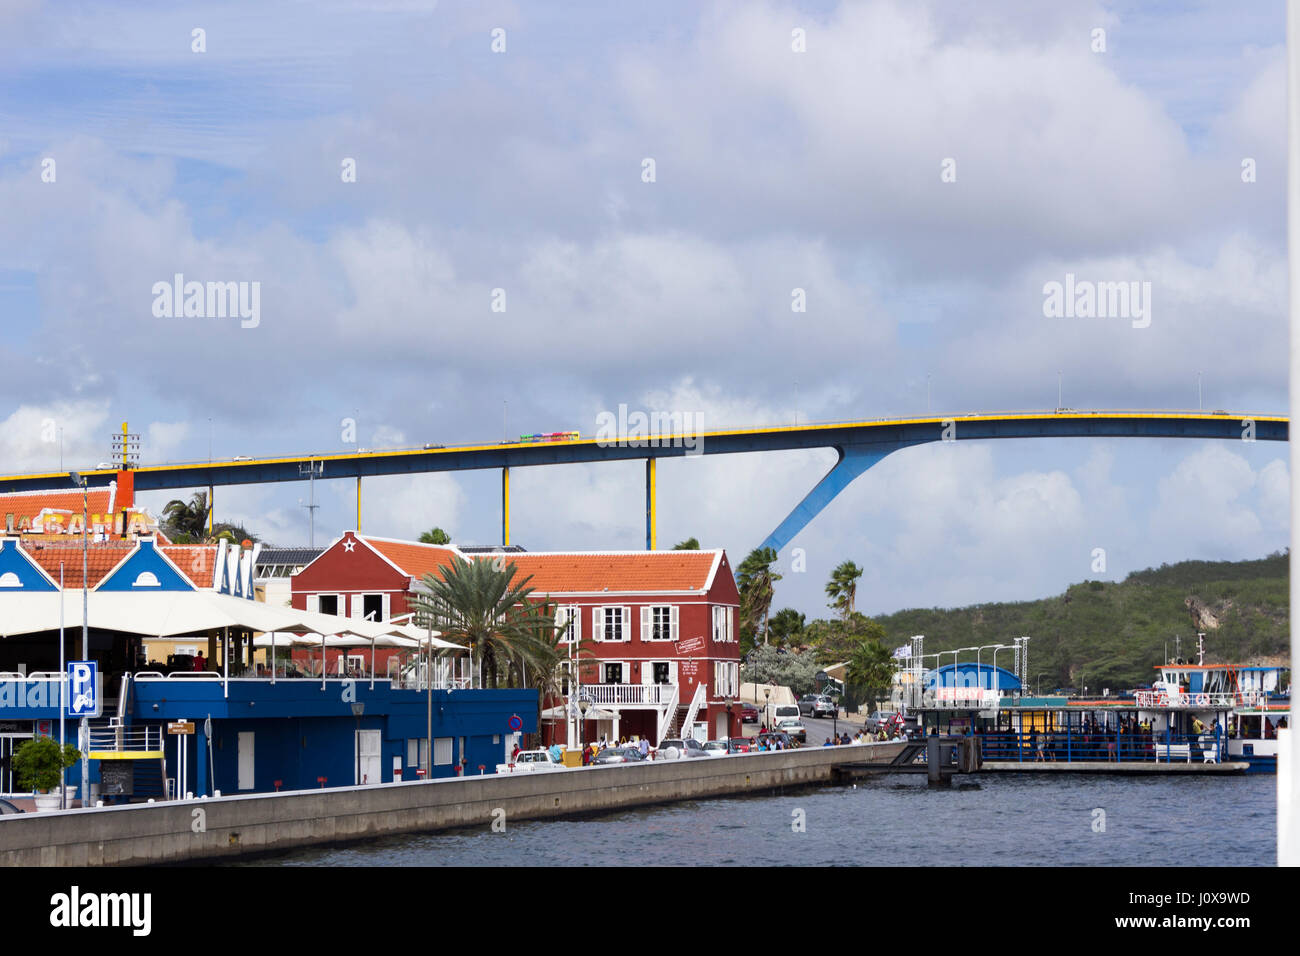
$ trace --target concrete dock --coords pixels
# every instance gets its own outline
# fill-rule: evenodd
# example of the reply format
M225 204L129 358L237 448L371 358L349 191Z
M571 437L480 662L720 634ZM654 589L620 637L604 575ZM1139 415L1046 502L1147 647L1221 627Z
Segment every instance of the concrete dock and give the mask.
M985 761L982 765L981 772L1079 773L1136 774L1206 774L1215 775L1245 773L1251 765L1242 762L1208 763L1201 762L1109 761Z
M568 816L691 799L777 791L786 788L833 783L838 765L889 764L903 752L904 742L886 742L741 755L439 780L25 814L0 817L0 864L15 866L72 866L139 865L230 859L306 846L354 842L389 834L492 825L495 820L513 821Z

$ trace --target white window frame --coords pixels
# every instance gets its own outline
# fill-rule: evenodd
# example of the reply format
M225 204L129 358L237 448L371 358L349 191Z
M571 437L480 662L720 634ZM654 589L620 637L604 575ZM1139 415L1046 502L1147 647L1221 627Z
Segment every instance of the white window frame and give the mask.
M713 606L713 638L714 642L730 643L735 641L733 634L733 629L735 613L735 608L728 606Z
M567 645L581 643L581 631L582 617L580 605L560 605L556 607L555 628L557 639L560 644ZM560 633L565 624L571 621L572 625L562 637Z
M439 737L434 739L434 766L448 766L452 764L454 757L454 737Z
M676 605L646 605L641 607L641 641L646 642L664 643L675 642L679 639L680 623L680 608ZM656 617L666 617L668 621L661 623L656 622ZM663 633L666 624L667 634ZM656 637L656 630L661 635Z
M594 639L599 642L614 643L625 643L631 641L630 626L630 608L625 606L606 606L593 608L593 623ZM609 625L609 612L621 612L621 623L617 625L619 636L612 638L607 637Z

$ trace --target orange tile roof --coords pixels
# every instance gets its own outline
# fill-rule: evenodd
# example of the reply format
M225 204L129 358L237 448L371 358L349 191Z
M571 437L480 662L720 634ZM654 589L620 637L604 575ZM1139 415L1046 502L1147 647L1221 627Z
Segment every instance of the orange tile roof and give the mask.
M495 560L500 557L518 568L516 581L532 575L529 586L539 593L550 594L611 591L617 593L663 592L701 590L705 587L719 551L598 552L537 552L485 553L465 556L454 548L357 536L417 580L430 572L440 577L440 568L452 564L455 556L475 560Z
M216 561L217 545L195 544L165 545L160 540L158 549L174 563L184 577L198 588L210 588L214 586L214 576Z
M60 489L23 492L0 493L0 522L7 522L9 515L13 515L13 526L16 531L25 518L29 523L44 509L61 509L75 514L79 521L83 508L83 494L79 489L65 490ZM114 508L115 485L90 489L84 503L87 511L91 516L111 513ZM0 523L0 528L7 526Z
M25 540L22 548L58 583L61 563L63 564L64 588L81 588L83 560L81 540L74 542L64 541L54 542L47 538ZM135 540L111 539L104 542L90 542L86 554L89 581L92 589L135 548Z
M660 551L655 552L605 553L522 553L502 555L507 565L514 563L518 569L517 579L533 576L528 585L535 591L547 594L602 591L639 593L701 590L707 585L718 551ZM499 555L477 555L480 560L494 560Z
M358 538L376 550L408 575L419 579L430 573L440 576L439 569L445 565L451 565L458 552L454 548L411 542L404 542L373 538L357 535Z

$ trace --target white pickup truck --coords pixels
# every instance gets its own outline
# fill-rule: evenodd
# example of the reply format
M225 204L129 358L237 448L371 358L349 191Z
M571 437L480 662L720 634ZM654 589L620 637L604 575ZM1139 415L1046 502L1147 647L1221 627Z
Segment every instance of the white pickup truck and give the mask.
M512 763L497 764L496 773L529 772L545 772L566 769L562 763L553 759L547 749L521 751L514 759Z

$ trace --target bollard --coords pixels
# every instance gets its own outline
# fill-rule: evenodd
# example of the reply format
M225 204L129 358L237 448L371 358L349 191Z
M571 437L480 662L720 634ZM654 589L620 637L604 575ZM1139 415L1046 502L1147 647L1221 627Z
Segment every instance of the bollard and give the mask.
M927 773L928 783L932 785L942 782L941 746L938 735L927 737L926 743Z

